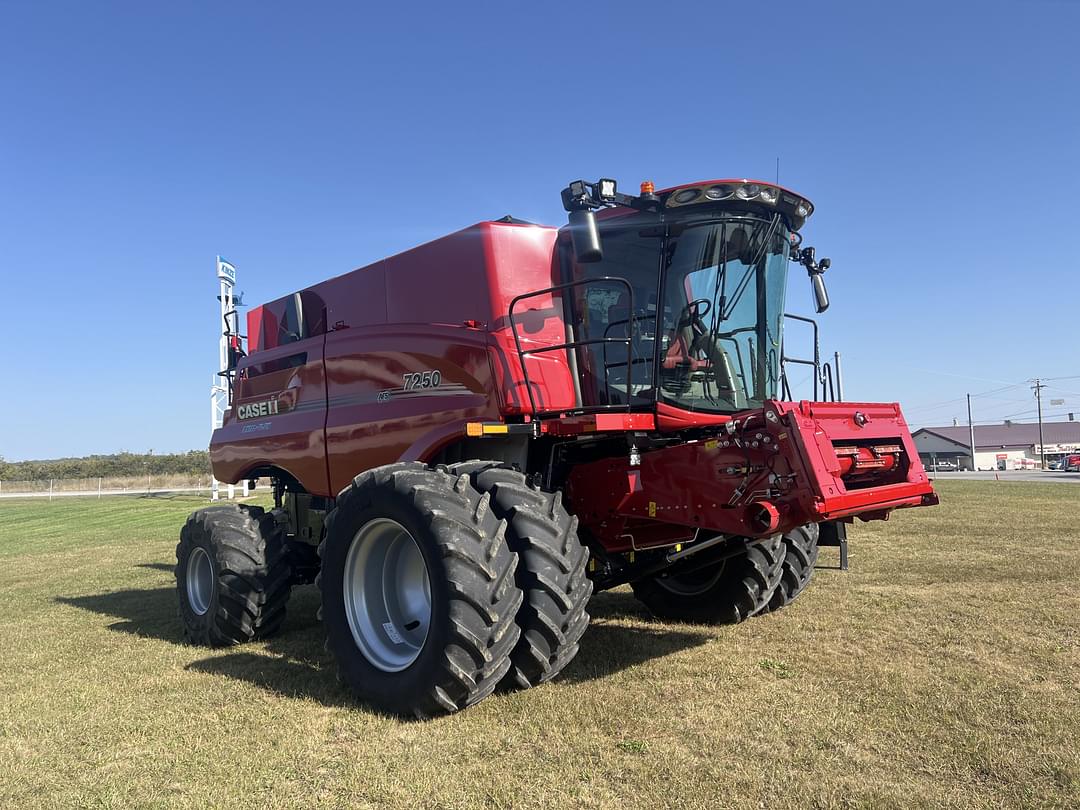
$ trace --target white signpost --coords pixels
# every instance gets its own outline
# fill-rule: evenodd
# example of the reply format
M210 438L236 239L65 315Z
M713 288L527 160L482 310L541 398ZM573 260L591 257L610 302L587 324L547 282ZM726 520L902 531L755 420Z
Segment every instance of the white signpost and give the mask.
M238 316L234 302L233 291L236 281L236 268L228 262L217 256L216 263L216 275L219 282L219 290L220 313L219 328L221 332L219 342L219 372L224 372L228 369L229 357L229 335L239 335ZM229 407L229 379L220 373L215 373L212 378L211 393L211 432L222 426L225 412ZM211 476L211 498L216 501L220 498L219 483L216 478ZM229 484L227 492L230 499L234 497L235 491L234 485Z

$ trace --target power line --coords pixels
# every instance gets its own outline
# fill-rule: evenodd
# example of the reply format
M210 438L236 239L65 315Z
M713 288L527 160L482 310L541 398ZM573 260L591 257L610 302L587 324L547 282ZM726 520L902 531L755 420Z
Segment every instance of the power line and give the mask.
M1067 394L1075 396L1080 396L1080 393L1064 389L1057 386L1051 386L1044 383L1042 387L1051 388L1058 392Z

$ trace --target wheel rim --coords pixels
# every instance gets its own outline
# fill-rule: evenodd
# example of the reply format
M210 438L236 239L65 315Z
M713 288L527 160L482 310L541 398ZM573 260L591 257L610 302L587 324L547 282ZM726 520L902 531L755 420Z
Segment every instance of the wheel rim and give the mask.
M725 567L726 561L722 561L713 567L706 568L680 575L657 577L656 582L659 586L672 593L681 596L699 596L710 590L719 580Z
M190 554L187 565L186 584L189 605L196 615L204 615L208 612L213 589L213 569L208 553L201 547L195 547Z
M409 532L396 521L381 518L367 522L354 536L347 555L343 578L344 607L349 625L356 645L372 665L383 671L394 672L407 668L419 656L427 637L432 614L430 581L427 566L419 546Z

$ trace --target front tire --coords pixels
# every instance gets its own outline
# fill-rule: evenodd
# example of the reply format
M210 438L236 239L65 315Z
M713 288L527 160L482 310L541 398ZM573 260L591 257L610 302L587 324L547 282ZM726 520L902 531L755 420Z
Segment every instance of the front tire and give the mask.
M512 665L506 679L508 685L527 688L546 682L560 673L577 654L580 640L591 620L586 610L594 585L587 575L589 552L577 536L578 520L566 511L560 492L548 492L533 484L520 471L499 462L471 461L453 465L450 472L469 474L476 488L491 495L493 508L499 517L507 521L507 542L520 559L516 582L526 597L515 619L521 630L521 638L511 654Z
M211 646L227 646L269 636L279 630L285 618L285 608L291 589L291 575L283 530L272 513L268 514L260 507L225 505L202 509L192 514L181 531L180 541L176 549L177 565L175 570L180 614L186 638L193 643Z
M505 524L490 508L490 495L478 493L466 475L455 476L417 462L388 465L359 475L340 495L326 522L326 537L320 548L322 567L318 580L322 593L322 617L327 629L327 646L337 660L341 678L359 698L389 712L425 717L464 709L488 696L511 667L509 655L520 635L514 619L523 598L514 581L518 558L505 543Z
M778 610L790 604L807 586L813 574L819 551L818 541L820 529L818 524L808 524L797 528L783 535L784 551L781 580L773 595L760 612L764 614Z
M656 575L632 583L634 594L657 618L665 621L707 624L732 624L744 621L768 604L780 582L784 557L784 548L780 534L769 538L747 541L744 551L707 567L683 574Z

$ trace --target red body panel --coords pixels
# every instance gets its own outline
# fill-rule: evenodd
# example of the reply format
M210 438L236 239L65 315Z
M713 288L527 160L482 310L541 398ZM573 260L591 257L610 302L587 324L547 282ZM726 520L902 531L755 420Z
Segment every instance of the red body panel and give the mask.
M255 351L238 366L236 400L223 428L215 432L210 446L213 468L220 481L238 481L263 466L284 469L314 495L335 495L360 471L402 459L426 459L448 442L463 435L465 422L528 414L530 407L507 313L513 297L558 283L554 252L556 229L487 221L312 287L299 295L325 303L325 334ZM564 351L527 360L537 402L544 408L572 408L576 398ZM526 346L557 345L565 340L560 301L548 297L531 299L520 309L519 332ZM286 298L250 310L248 321L250 347L275 344ZM405 374L439 371L441 385L405 390ZM268 362L305 354L304 366L250 377ZM238 418L242 408L266 403L277 411L264 417Z
M258 467L278 467L293 476L313 493L328 493L325 430L326 408L326 384L323 360L324 336L318 336L261 352L244 360L237 377L233 407L225 416L223 427L215 431L211 443L211 456L215 475L219 480L237 482ZM275 403L277 412L240 417L246 408L255 408L263 403Z
M330 406L326 421L330 488L327 494L340 492L359 471L401 460L425 459L451 439L465 435L465 422L499 417L484 333L461 328L413 325L360 328L333 332L328 336L326 354L327 386ZM403 385L405 373L439 369L442 383L438 387L409 389Z

